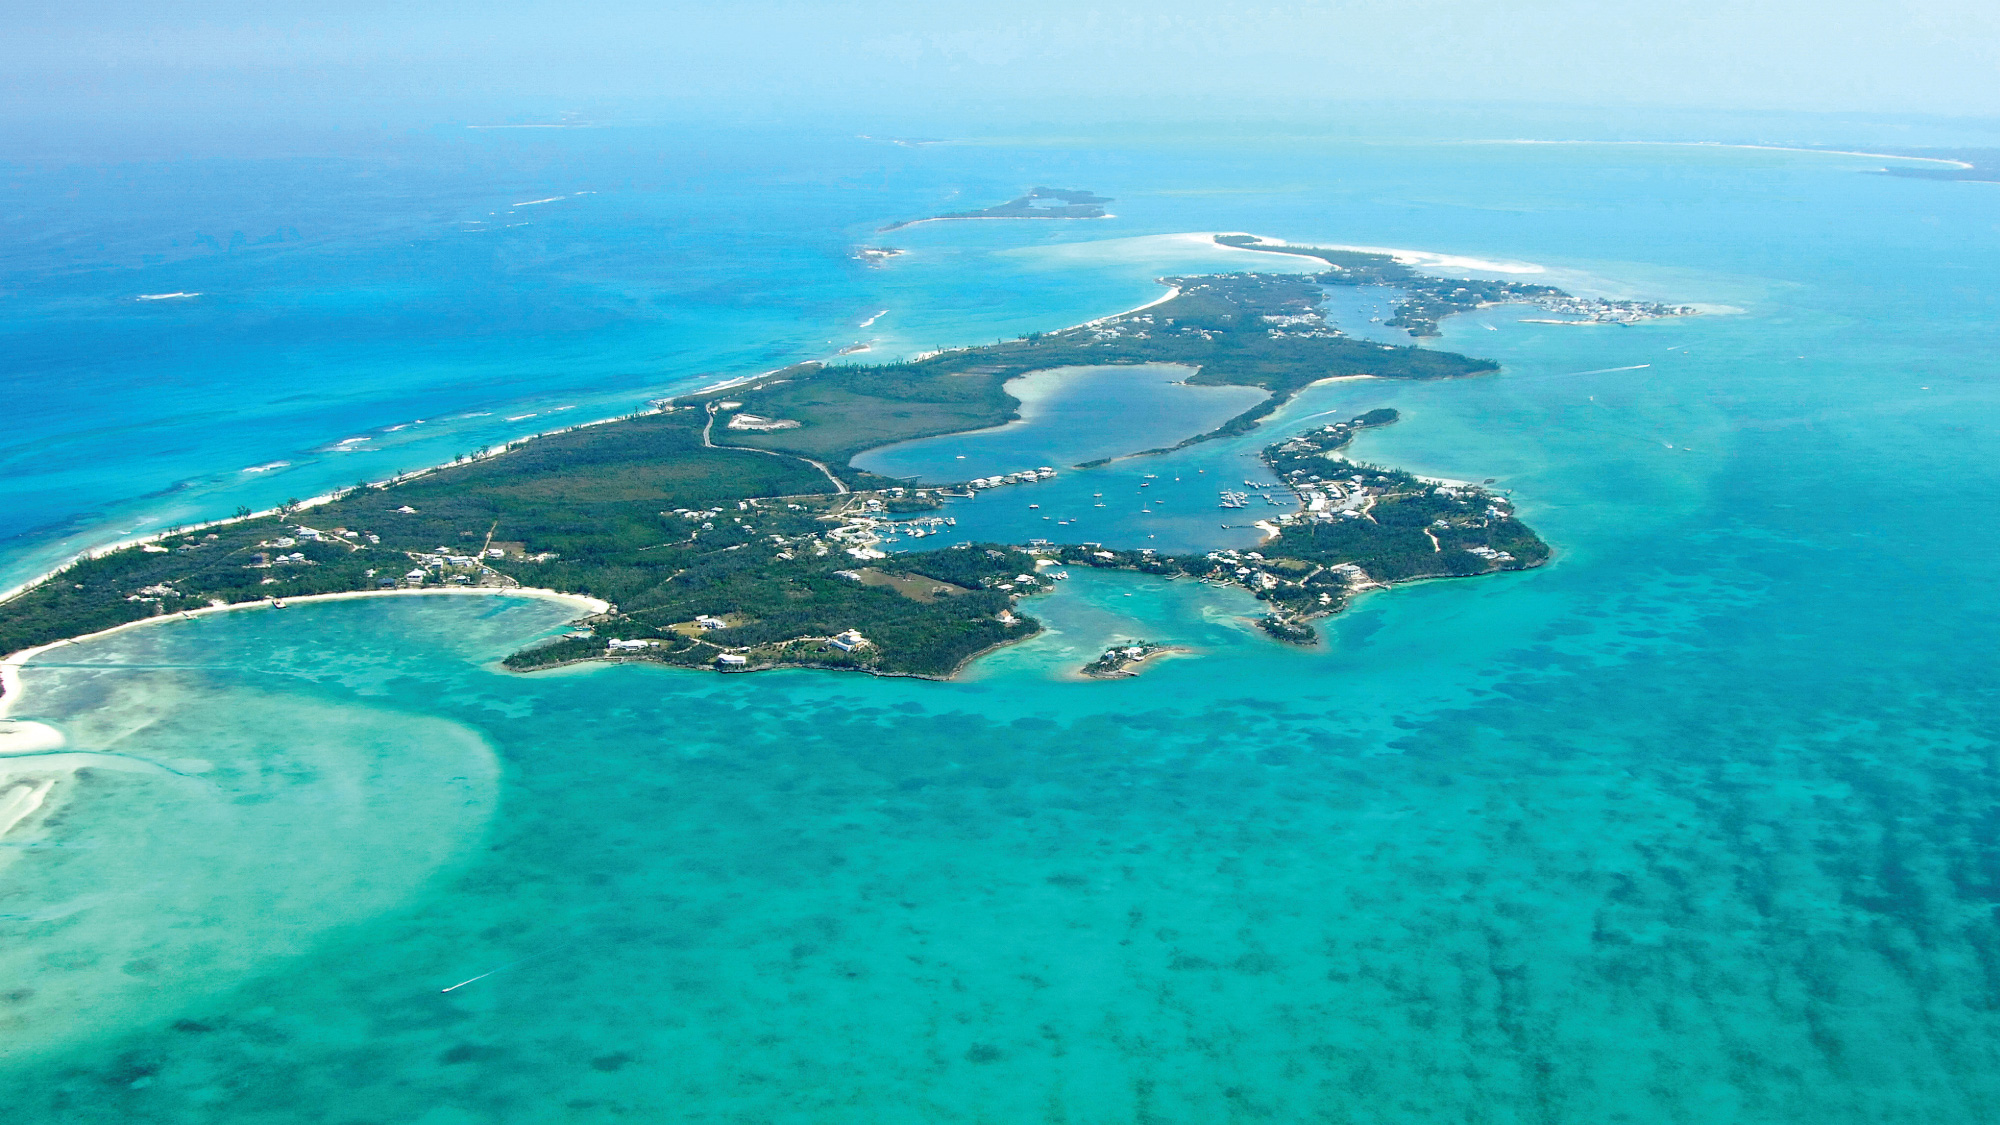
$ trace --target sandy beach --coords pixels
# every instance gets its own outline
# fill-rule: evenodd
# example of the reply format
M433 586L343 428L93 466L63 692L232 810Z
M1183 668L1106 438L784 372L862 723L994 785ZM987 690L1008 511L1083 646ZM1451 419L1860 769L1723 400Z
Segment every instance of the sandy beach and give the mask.
M1825 155L1838 155L1939 164L1965 169L1974 168L1973 164L1950 158L1781 145L1693 141L1662 141L1608 140L1597 141L1563 140L1513 139L1465 142L1471 144L1544 145L1626 145L1775 151Z
M26 649L0 660L0 837L7 834L43 808L77 769L87 767L176 772L158 763L120 755L61 751L68 741L61 731L44 723L8 718L24 696L22 668L43 653L126 630L246 609L275 609L274 600L259 600L145 618L89 634ZM539 588L491 587L459 589L410 589L343 592L283 599L287 608L301 603L366 598L423 596L429 597L516 596L558 601L587 614L607 612L610 606L600 599Z
M1486 259L1414 249L1346 244L1329 241L1294 242L1241 232L1214 232L1218 234L1244 234L1257 240L1259 245L1275 249L1298 246L1389 256L1401 264L1419 269L1434 270L1452 269L1472 272L1523 275L1547 273L1547 268L1535 263ZM1267 254L1271 252L1239 247L1224 247L1251 254Z
M1134 307L1076 324L1050 330L1047 334L1052 334L1098 326L1121 317L1131 315L1167 302L1180 295L1180 289L1176 286L1168 286L1168 292L1154 299ZM954 352L969 351L980 345L963 345L916 353L909 358L909 362L918 362ZM717 386L734 385L750 380L744 379Z
M140 619L103 630L22 650L0 659L0 703L0 722L4 722L24 693L19 671L31 660L48 651L136 628L249 609L276 609L274 598L216 606ZM562 602L575 608L583 615L601 614L610 610L610 604L597 598L540 588L518 587L472 587L462 588L370 590L311 595L283 599L285 607L328 601L391 597L437 597L504 596L537 598ZM22 752L6 742L0 742L0 753ZM37 727L41 724L16 724Z
M1165 294L1152 300L1129 309L1085 322L1060 331L1068 331L1076 328L1093 327L1124 316L1132 315L1167 302L1179 296L1182 290L1177 286L1170 286Z
M281 508L268 508L240 517L233 516L165 528L142 535L131 536L80 552L56 567L0 592L0 602L5 602L61 573L78 562L103 556L125 548L158 542L171 536L182 535L281 514ZM442 463L368 483L370 487L379 487L421 478L437 471L501 455L527 442L621 420L629 413L542 431L510 440L483 453L469 455L462 460ZM303 512L333 501L351 490L343 489L335 492L322 493L299 501L293 512ZM750 381L759 375L731 381L727 385ZM280 462L244 471L263 471Z
M132 547L156 543L167 538L281 514L279 508L269 508L241 517L229 517L160 529L147 534L128 537L77 554L61 565L0 592L0 602L5 602L59 574L78 562ZM620 420L630 415L619 415L552 429L512 439L481 454L370 482L377 487L420 478L440 470L504 454L526 442ZM1337 248L1391 254L1412 263L1459 264L1471 270L1540 272L1541 266L1501 263L1415 251L1343 246ZM554 591L463 589L364 591L303 597L287 601L298 602L335 598L502 592L557 598L572 597ZM20 693L15 670L38 652L52 646L18 652L0 661L0 718L4 718L10 701ZM1181 294L1179 286L1168 286L1164 293L1145 303L1054 331L1065 331L1098 326L1169 302ZM261 601L213 607L128 623L104 632L180 617L270 605ZM708 393L761 380L783 369L778 368L713 383L693 393ZM1188 232L1160 237L1204 243L1219 250L1258 253L1213 243L1214 232ZM297 514L328 503L347 493L343 490L316 495L300 501L292 511ZM913 361L971 348L967 346L922 353L912 357ZM1255 235L1263 245L1282 246L1287 242ZM55 643L64 645L104 634L96 633ZM257 471L285 463L277 462L246 471ZM870 323L886 313L886 309L870 318ZM595 600L579 598L578 602L591 603ZM1370 376L1347 376L1338 378L1366 378Z
M1197 649L1183 645L1166 645L1155 649L1133 660L1115 672L1094 674L1075 668L1056 673L1052 678L1063 682L1096 683L1136 678L1149 668L1157 666L1172 658L1196 656L1201 654Z

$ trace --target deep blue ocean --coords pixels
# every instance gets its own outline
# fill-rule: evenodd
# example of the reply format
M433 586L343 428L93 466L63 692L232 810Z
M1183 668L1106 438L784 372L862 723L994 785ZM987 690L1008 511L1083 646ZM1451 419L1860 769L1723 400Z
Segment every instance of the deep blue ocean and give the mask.
M1130 575L1083 572L1028 607L1049 629L945 684L803 671L735 677L630 665L506 675L495 661L570 615L526 598L379 599L253 610L117 633L31 662L13 716L62 731L60 778L45 809L0 840L0 1102L16 1122L1577 1122L2000 1122L2000 606L1993 436L2000 419L2000 186L1884 177L1882 158L1746 148L1072 132L903 147L831 132L807 136L641 128L427 132L376 155L11 167L0 224L1 568L7 586L117 537L314 493L862 342L876 359L1060 327L1154 300L1160 276L1258 266L1188 235L1216 231L1457 255L1581 293L1701 305L1705 314L1626 327L1547 326L1515 306L1450 319L1435 346L1499 360L1498 375L1417 385L1365 379L1313 387L1256 433L958 503L959 535L1203 546L1255 542L1213 499L1273 436L1381 405L1402 412L1353 454L1434 477L1496 480L1557 553L1540 571L1368 595L1304 650L1265 639L1245 595ZM1112 195L1110 220L882 224L1009 198L1040 183ZM1082 382L1047 405L1112 444L1196 413L1116 416ZM1073 677L1106 643L1143 636L1190 649L1113 683ZM977 446L998 462L1038 452L1035 420ZM1344 296L1332 315L1363 333L1370 307ZM907 473L956 453L901 449ZM1079 447L1051 424L1047 463Z

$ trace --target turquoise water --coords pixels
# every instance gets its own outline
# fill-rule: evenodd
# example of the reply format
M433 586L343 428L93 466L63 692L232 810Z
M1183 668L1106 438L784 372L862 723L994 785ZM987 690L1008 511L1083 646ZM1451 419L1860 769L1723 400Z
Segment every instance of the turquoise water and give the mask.
M936 223L894 233L903 255L881 269L856 259L885 218L935 209L957 191L1010 199L1020 174L971 149L928 160L891 146L797 134L757 137L634 128L583 135L478 134L413 141L378 160L201 160L150 166L18 170L0 189L10 211L0 222L0 290L9 294L0 385L10 407L0 451L10 493L0 511L0 590L36 576L88 547L392 476L548 429L628 413L654 398L868 344L877 360L1074 324L1155 300L1158 275L1240 269L1281 273L1301 268L1272 255L1220 249L1205 238L1146 234L1085 223ZM661 151L700 151L663 172Z
M989 269L1080 278L1099 314L1150 299L1158 263L1074 242L1151 232L1248 229L1294 240L1405 246L1544 263L1560 285L1737 310L1625 328L1537 326L1502 308L1448 321L1442 345L1501 360L1500 375L1424 385L1361 380L1314 387L1271 425L1387 404L1403 421L1360 438L1354 455L1446 478L1495 478L1559 553L1542 571L1370 594L1305 651L1271 643L1247 625L1256 603L1194 584L1079 572L1031 609L1052 628L946 684L796 672L732 678L625 665L510 677L493 661L567 615L548 603L460 598L328 603L178 622L56 650L27 668L20 716L62 728L72 751L117 755L58 792L0 869L0 1094L23 1121L1019 1121L1938 1122L2000 1119L2000 765L1990 664L2000 613L1990 578L2000 241L1989 187L1868 177L1861 158L1649 147L1247 145L1091 154L1022 144L980 150L988 169L1052 168L1116 197L1123 225L933 224L937 312L1005 322L1028 298L969 299ZM1123 682L1079 682L1071 673L1104 643L1143 637L1190 648ZM1245 452L1218 441L1131 472L1241 476ZM856 284L911 287L899 259ZM1125 512L1106 534L1163 534ZM958 505L962 530L1005 493ZM1092 490L1135 501L1140 474ZM993 528L1034 525L994 507Z
M1414 342L1406 330L1387 326L1387 322L1395 317L1395 306L1405 295L1403 290L1385 286L1330 286L1323 289L1325 296L1322 306L1327 321L1354 338L1396 345L1408 345Z

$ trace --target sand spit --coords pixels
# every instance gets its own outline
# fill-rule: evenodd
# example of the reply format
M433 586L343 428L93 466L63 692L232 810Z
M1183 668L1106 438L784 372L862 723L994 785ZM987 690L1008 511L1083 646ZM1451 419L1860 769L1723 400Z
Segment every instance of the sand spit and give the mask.
M1704 141L1577 140L1509 139L1461 142L1469 144L1515 145L1621 145L1774 151L1826 155L1839 155L1940 164L1969 170L1975 165L1962 161L1948 158L1796 146Z
M1179 296L1182 292L1178 286L1169 286L1166 293L1150 301L1126 310L1088 321L1061 331L1068 331L1077 328L1094 327L1118 318L1131 315L1167 302Z
M43 754L65 745L66 738L55 728L39 722L0 719L0 759L23 755ZM6 700L0 698L0 708L5 708Z
M1299 243L1243 232L1215 232L1219 234L1243 234L1256 239L1259 245L1275 249L1296 246L1390 256L1399 264L1428 271L1453 270L1499 274L1539 274L1548 272L1545 267L1536 263L1487 259L1415 249L1346 244L1330 241L1316 241ZM1270 253L1265 251L1237 247L1245 253Z

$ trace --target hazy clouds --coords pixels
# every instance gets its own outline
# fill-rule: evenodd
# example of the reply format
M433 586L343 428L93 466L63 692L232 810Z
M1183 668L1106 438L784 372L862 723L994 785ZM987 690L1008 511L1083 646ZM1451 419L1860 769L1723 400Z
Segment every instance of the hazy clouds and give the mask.
M236 2L58 4L15 0L0 16L0 95L14 114L154 110L335 112L405 102L497 112L526 100L735 104L746 109L844 105L871 108L1115 98L1189 110L1252 98L1289 102L1364 98L1973 114L2000 114L2000 5L1970 0L1900 3L1877 0L1643 4L1573 0L1376 0L1238 5L1179 1L1111 6L1033 1L995 4L757 2L724 4L552 3L453 4Z

